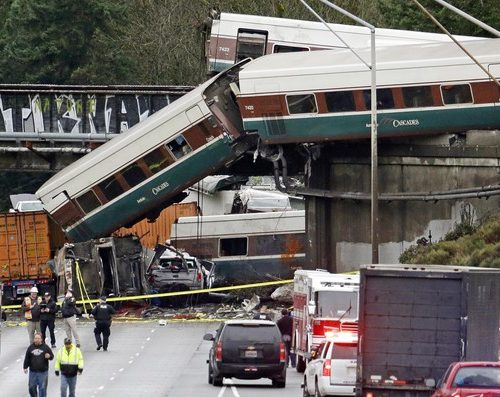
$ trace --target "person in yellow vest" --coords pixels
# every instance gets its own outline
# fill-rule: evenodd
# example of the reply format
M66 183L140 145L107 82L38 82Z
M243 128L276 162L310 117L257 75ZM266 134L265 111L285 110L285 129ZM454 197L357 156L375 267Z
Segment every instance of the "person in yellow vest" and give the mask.
M24 313L25 319L27 323L27 328L29 336L30 346L34 341L34 337L35 333L41 333L40 321L41 309L42 298L37 296L38 292L37 287L32 287L30 291L30 296L24 298L22 305L22 309Z
M56 376L61 375L61 397L66 397L68 396L67 392L69 387L69 397L75 397L75 392L77 379L77 375L82 375L84 364L82 352L79 348L73 345L70 338L65 338L64 343L64 347L60 348L56 355L55 368L55 372Z

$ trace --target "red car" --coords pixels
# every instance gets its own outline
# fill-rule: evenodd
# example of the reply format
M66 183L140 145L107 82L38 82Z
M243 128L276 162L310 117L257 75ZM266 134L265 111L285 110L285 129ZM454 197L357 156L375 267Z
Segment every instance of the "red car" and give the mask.
M494 397L500 395L500 362L457 362L451 364L438 384L437 388L431 397Z

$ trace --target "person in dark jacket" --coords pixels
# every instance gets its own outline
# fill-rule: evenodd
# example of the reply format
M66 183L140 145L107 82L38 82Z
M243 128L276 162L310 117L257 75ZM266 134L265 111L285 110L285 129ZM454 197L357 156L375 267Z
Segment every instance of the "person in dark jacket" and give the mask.
M112 315L116 314L115 313L115 309L113 307L106 303L106 297L102 296L99 300L99 302L93 309L91 314L94 318L96 322L94 332L97 345L97 350L101 350L101 346L106 352L109 344L110 328L112 320ZM102 335L102 341L101 338L101 333Z
M54 355L51 349L44 342L41 334L37 333L34 337L34 342L30 345L26 351L23 367L25 373L27 373L29 368L29 394L33 397L46 397L46 394L48 382L48 376L49 360L53 359Z
M25 319L27 323L27 330L29 335L29 339L30 345L34 342L34 337L35 333L40 333L40 313L41 315L40 309L41 309L40 305L42 301L41 297L38 297L38 291L37 287L32 287L30 291L30 296L24 298L23 302L21 307L24 313Z
M287 309L282 309L282 319L278 320L277 325L280 331L282 336L282 340L285 345L286 352L287 354L286 363L287 367L290 360L292 367L296 366L295 360L295 354L291 354L291 344L293 332L293 319Z
M73 296L72 292L69 289L66 294L63 302L61 308L61 312L63 319L63 323L65 330L67 338L71 339L73 333L76 343L76 347L80 348L80 339L77 330L76 322L76 318L78 313L76 306L76 300Z
M56 347L56 340L54 332L55 324L55 319L57 310L57 306L55 302L51 297L50 293L46 292L44 295L44 299L41 304L40 325L41 329L42 337L45 342L46 338L46 330L48 326L50 334L51 342L51 347L54 348Z

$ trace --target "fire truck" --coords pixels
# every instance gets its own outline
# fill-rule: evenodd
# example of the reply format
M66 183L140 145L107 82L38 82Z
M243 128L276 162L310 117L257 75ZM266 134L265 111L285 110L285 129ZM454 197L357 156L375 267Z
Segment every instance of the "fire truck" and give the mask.
M294 336L292 342L292 346L297 356L297 363L296 368L298 372L304 372L307 362L311 357L314 350L325 340L326 336L330 336L337 332L349 332L357 334L359 283L359 275L353 274L336 274L321 270L297 270L294 275L293 308L293 314Z

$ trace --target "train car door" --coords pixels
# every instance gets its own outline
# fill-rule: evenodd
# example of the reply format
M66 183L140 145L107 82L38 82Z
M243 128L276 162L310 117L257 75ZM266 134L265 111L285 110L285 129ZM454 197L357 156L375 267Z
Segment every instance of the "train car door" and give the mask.
M236 47L235 62L236 63L247 58L252 58L254 59L266 54L266 50L268 35L268 31L264 31L245 29L239 29L238 32Z

